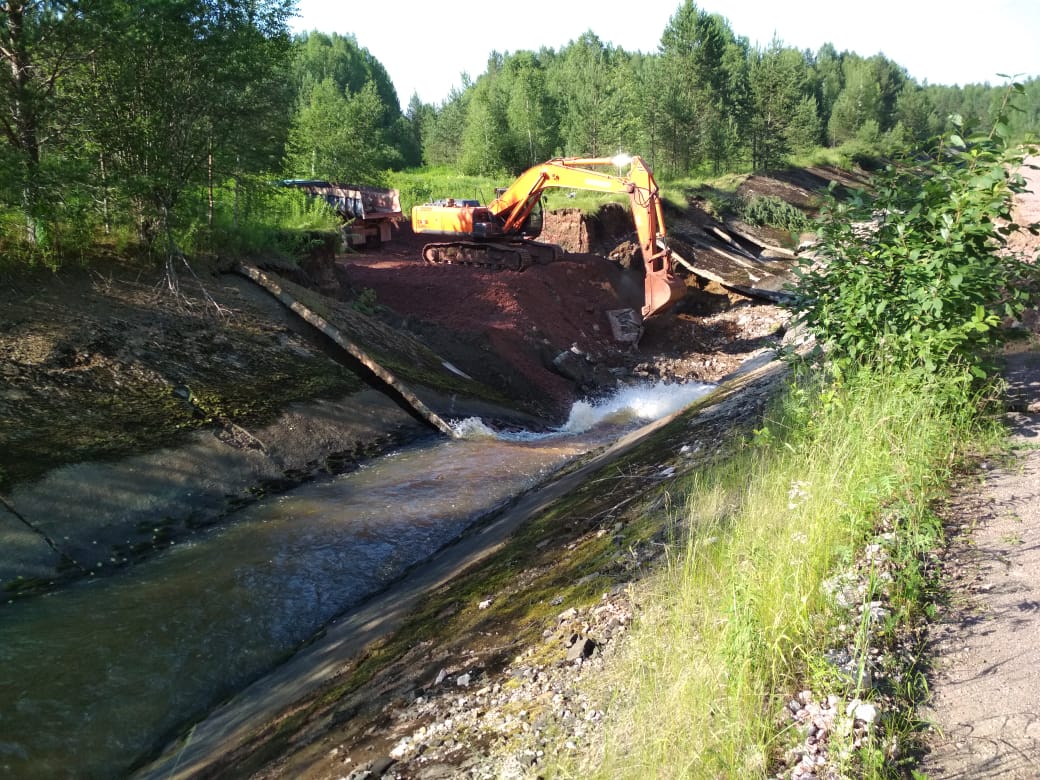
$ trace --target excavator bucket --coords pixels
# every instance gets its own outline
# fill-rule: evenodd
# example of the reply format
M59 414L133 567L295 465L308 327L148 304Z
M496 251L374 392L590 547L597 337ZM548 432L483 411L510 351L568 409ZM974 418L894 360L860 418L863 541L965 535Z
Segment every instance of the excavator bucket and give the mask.
M644 284L644 304L642 308L642 315L644 320L662 312L684 297L687 289L683 280L673 275L670 268L657 271L647 271Z
M685 296L686 286L682 279L674 275L671 250L659 239L657 243L658 251L653 253L648 261L644 260L645 273L644 290L644 304L642 308L642 315L644 320L664 311ZM644 246L644 258L648 255Z

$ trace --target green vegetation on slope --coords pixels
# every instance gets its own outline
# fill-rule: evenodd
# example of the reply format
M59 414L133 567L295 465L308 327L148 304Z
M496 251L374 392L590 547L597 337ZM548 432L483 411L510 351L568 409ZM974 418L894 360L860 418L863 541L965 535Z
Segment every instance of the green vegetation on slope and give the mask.
M931 372L950 362L968 366L976 377L984 377L987 352L1005 337L1003 326L1040 300L1040 274L1034 261L1006 250L1008 236L1023 228L1036 233L1037 226L1017 226L1012 219L1012 196L1026 187L1019 170L1027 150L1011 144L1008 127L1000 118L991 132L985 135L948 134L928 156L921 154L891 165L874 177L870 193L860 191L845 202L831 201L820 223L820 263L804 264L792 307L828 350L831 362L838 367L870 361ZM1009 89L1006 100L1021 87Z
M600 681L609 721L604 741L583 758L550 771L550 775L610 777L766 777L787 744L782 711L791 694L805 687L832 690L839 670L823 661L828 650L853 645L861 668L876 640L895 642L898 630L920 611L921 550L934 546L939 530L930 508L965 451L996 440L996 428L976 418L976 397L956 394L963 385L942 374L921 382L907 375L865 368L844 382L828 381L808 370L793 382L741 453L724 463L690 477L685 505L675 516L681 530L662 569L639 588L635 600L645 606L620 658ZM832 583L851 567L863 545L879 539L901 563L898 581L887 585L890 616L874 633L860 632L856 616L863 602L842 607ZM846 760L861 773L877 763L885 732ZM868 688L855 676L844 680L844 699L877 697L890 691ZM906 728L894 715L885 728ZM867 588L862 597L868 602L877 594Z
M1037 302L1040 290L1037 267L1006 251L1006 237L1019 228L1011 222L1012 195L1023 186L1014 169L1023 159L1000 118L989 135L946 137L931 157L911 159L879 176L871 194L860 193L847 204L832 202L822 223L820 259L805 269L793 307L824 348L817 366L808 368L789 388L740 456L691 478L679 535L666 565L640 592L644 610L619 662L602 682L609 719L602 745L556 772L604 777L764 777L778 768L795 739L784 706L798 689L836 691L840 702L887 697L887 711L876 729L854 740L851 718L831 735L829 762L844 775L882 777L900 774L895 744L912 735L914 703L924 690L916 669L901 668L888 680L866 674L874 650L902 642L928 606L929 579L923 554L939 545L942 528L929 507L945 492L954 469L969 453L998 446L1000 427L986 415L991 352L1007 335L1000 325ZM851 670L828 659L831 650L851 651ZM861 578L851 601L839 582Z

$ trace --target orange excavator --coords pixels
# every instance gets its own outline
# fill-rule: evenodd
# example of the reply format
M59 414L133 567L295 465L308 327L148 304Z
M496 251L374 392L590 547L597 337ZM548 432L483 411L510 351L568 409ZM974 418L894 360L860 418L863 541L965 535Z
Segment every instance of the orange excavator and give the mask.
M535 241L542 229L541 195L549 187L628 194L639 240L645 269L643 320L662 312L685 294L685 284L673 274L671 251L662 243L665 233L659 189L648 167L640 157L619 156L612 158L556 158L526 170L508 188L496 192L496 199L484 207L476 201L451 199L415 206L412 211L412 227L416 234L441 235L450 240L427 244L422 251L427 263L463 263L519 271L531 265L550 262L561 257L563 251L557 246ZM630 164L628 176L618 176L593 169L610 166L620 169Z

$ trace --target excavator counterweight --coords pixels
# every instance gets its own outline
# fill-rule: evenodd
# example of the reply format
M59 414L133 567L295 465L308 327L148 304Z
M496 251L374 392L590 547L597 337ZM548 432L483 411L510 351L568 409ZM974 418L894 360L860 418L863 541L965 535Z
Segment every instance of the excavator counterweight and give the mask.
M549 262L563 255L559 247L535 241L542 229L541 197L545 189L552 187L627 194L640 243L645 272L644 299L641 312L644 320L662 312L685 294L685 284L673 274L671 251L664 245L665 230L658 186L642 158L556 158L528 169L485 207L476 201L451 199L415 206L412 211L412 225L414 233L442 236L444 240L426 245L423 250L423 260L433 263L464 263L517 271L534 264ZM609 166L619 168L630 164L628 176L613 175L596 169Z

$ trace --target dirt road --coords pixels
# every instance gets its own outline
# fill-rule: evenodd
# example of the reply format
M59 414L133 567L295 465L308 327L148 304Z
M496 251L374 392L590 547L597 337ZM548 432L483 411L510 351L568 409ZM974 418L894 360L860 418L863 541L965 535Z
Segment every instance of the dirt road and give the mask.
M979 476L955 492L948 515L952 538L944 563L949 599L931 636L934 674L930 684L933 696L926 716L934 722L931 749L920 768L933 780L1040 777L1040 593L1040 358L1034 333L1032 350L1008 355L1005 375L1009 383L1009 458L984 464ZM1016 217L1021 225L1040 220L1040 171L1026 169L1032 192L1021 196ZM1012 248L1035 258L1038 247L1037 237L1020 234Z
M1040 776L1040 664L1040 404L1040 354L1021 353L1009 359L1009 379L1020 400L1010 415L1012 456L1005 462L987 464L976 484L965 487L951 506L957 530L945 563L950 593L950 604L934 632L935 671L931 715L934 720L934 744L922 767L930 778L1035 778Z

